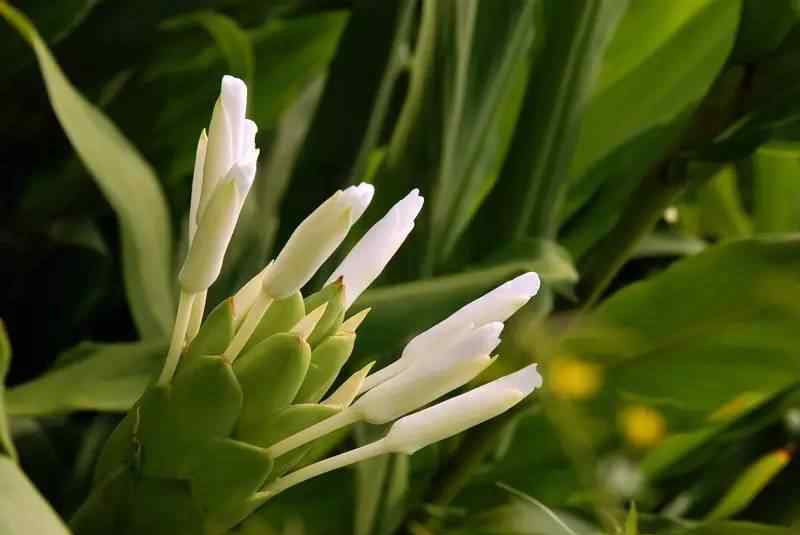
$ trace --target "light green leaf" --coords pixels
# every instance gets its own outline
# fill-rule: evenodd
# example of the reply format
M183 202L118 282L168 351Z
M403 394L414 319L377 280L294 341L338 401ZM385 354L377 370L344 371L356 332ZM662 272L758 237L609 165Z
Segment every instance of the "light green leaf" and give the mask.
M4 2L0 2L0 13L28 42L36 54L53 109L68 138L118 216L122 244L123 272L130 308L141 335L145 337L163 335L171 328L174 304L171 274L172 239L167 208L163 193L152 169L114 124L97 108L86 100L69 82L34 27L23 14Z
M8 427L8 421L6 416L5 389L4 383L10 367L12 355L11 348L4 322L0 318L0 452L4 453L14 459L18 458L16 452Z
M20 469L10 458L0 455L0 532L4 535L69 535L69 531L53 510L42 497Z
M433 182L429 254L443 261L448 257L456 243L496 182L511 141L530 68L529 60L534 39L534 2L478 2L474 0L465 0L458 2L440 2L434 15L438 25L435 45L429 51L436 58L428 71L417 75L429 77L442 75L448 78L439 82L443 87L441 137L442 150Z
M756 231L764 233L777 232L791 232L800 231L800 142L773 141L761 146L751 157L754 200L754 222Z
M554 239L558 226L562 206L569 184L569 168L575 151L580 151L585 141L578 143L578 135L593 109L588 99L597 81L600 63L617 25L628 6L628 1L591 0L582 2L543 2L544 43L534 65L508 160L503 170L503 179L497 199L513 239L530 236Z
M788 385L800 374L800 361L796 349L800 341L800 287L794 282L800 269L800 237L742 240L712 247L697 255L677 262L666 270L646 280L626 287L599 306L565 342L567 350L578 355L591 356L611 364L608 374L609 390L666 408L703 414L713 410L745 392L755 391L768 395Z
M706 517L710 520L718 520L731 517L743 510L764 488L772 479L776 477L791 460L792 456L788 450L780 449L763 456L754 463L746 468L714 508Z
M734 42L741 4L738 0L689 0L678 2L667 0L654 0L645 2L632 2L621 22L608 49L599 77L582 124L571 174L574 182L566 208L566 215L574 214L607 180L620 180L628 175L641 176L659 153L673 140L673 136L654 136L650 150L631 152L626 145L635 141L639 136L665 128L691 111L708 90L726 60ZM602 166L604 160L623 150L627 159L622 162L624 169L592 170L596 166Z
M6 399L8 414L16 416L40 416L82 410L109 411L126 411L132 407L161 368L168 343L161 340L146 340L132 343L102 344L84 343L73 349L81 354L34 380L12 388L7 393Z

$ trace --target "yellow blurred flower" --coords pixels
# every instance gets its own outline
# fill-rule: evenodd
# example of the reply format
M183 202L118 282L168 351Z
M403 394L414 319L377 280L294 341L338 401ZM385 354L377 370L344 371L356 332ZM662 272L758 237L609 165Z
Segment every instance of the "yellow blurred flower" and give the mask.
M624 409L620 415L620 425L623 433L627 441L632 445L638 448L649 448L658 444L662 439L666 433L666 422L659 412L649 407L641 405L634 405Z
M581 400L591 397L596 394L603 382L602 368L598 365L575 357L557 357L550 362L548 369L548 383L552 392L559 398L574 400Z

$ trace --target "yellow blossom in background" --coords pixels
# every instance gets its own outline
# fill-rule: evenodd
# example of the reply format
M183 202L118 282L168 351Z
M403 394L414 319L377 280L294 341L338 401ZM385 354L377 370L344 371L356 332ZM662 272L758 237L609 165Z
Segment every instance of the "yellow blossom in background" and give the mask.
M638 448L649 448L658 444L662 439L666 433L666 422L659 412L649 407L641 405L634 405L624 409L620 415L620 424L623 434L628 442L632 445Z
M603 379L603 371L599 365L574 357L557 357L550 362L548 369L548 378L551 391L559 398L574 400L582 400L594 396L602 385Z

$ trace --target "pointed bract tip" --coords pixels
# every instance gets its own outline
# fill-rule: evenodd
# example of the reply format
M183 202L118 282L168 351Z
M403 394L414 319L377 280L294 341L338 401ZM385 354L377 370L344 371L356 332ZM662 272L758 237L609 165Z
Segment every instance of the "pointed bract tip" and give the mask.
M332 394L328 398L322 402L323 405L334 406L345 408L351 405L361 390L363 383L369 372L376 362L372 361L356 372L350 377Z
M326 311L328 303L326 302L316 308L299 321L290 331L290 332L301 336L304 340L308 338Z
M366 308L353 315L348 318L340 325L339 332L344 332L355 333L358 328L363 322L372 309L370 308Z

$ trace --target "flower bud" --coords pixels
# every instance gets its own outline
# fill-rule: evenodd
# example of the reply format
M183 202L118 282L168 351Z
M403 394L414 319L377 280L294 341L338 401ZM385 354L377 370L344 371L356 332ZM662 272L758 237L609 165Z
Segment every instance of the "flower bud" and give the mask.
M258 151L255 147L256 124L245 118L247 89L243 81L230 76L223 76L220 95L216 102L208 132L203 131L198 141L194 171L189 219L189 250L179 277L182 289L191 293L204 291L216 280L221 269L223 259L245 199L252 185L255 176Z
M434 355L441 350L442 344L473 328L495 321L505 321L539 292L540 280L536 273L528 272L499 286L493 290L466 305L441 322L413 338L405 347L400 358L367 378L363 386L363 392L373 388L430 355Z
M279 299L300 290L311 278L345 238L352 225L363 212L371 200L374 190L370 184L360 184L335 193L306 218L294 231L263 279L263 289L272 299Z
M494 360L489 356L500 343L499 337L504 325L499 322L493 322L468 332L444 349L402 372L364 394L353 406L363 420L376 424L385 423L417 409L472 380Z
M217 188L214 195L202 215L179 276L179 281L183 290L190 293L206 290L217 278L221 270L225 253L236 225L241 208L255 174L255 161L234 165L226 178Z
M222 80L220 95L215 104L208 132L208 137L203 168L202 190L200 195L198 217L202 215L220 181L225 177L235 162L245 158L254 147L254 141L256 130L255 124L246 120L245 115L247 99L247 87L241 79L225 75Z
M405 240L414 227L414 221L422 207L424 200L419 194L419 190L414 189L407 196L392 207L386 215L373 226L369 230L359 241L329 278L326 285L331 283L341 277L344 281L346 290L345 301L345 309L349 307L373 281L377 278Z
M400 419L393 424L384 440L384 451L411 454L435 442L443 440L499 415L520 402L542 384L542 379L536 369L538 365L534 364L513 373L440 403Z

